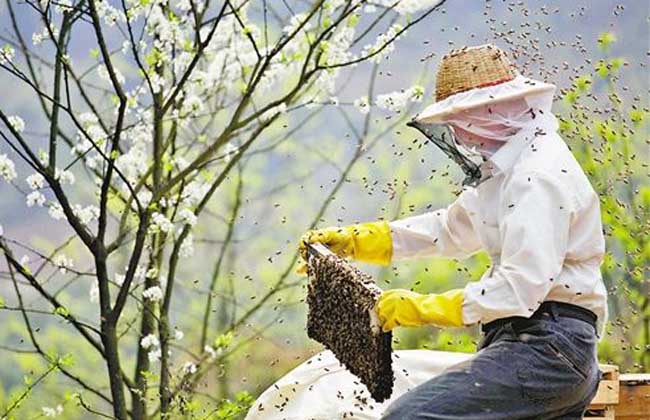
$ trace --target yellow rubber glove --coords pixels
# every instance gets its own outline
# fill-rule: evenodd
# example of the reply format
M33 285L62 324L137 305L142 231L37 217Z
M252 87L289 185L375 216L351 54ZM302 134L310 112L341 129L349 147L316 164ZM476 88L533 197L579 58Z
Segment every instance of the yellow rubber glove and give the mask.
M343 227L331 227L307 231L300 239L299 248L303 261L297 269L298 274L306 274L306 260L307 254L306 244L319 242L326 246L334 253L343 258L349 257L359 261L367 262L382 265L388 265L392 257L392 240L388 223L383 221L356 224Z
M418 326L431 324L441 327L464 326L462 315L463 289L453 289L441 294L422 294L403 289L394 289L383 292L375 306L383 329L386 333L397 326Z

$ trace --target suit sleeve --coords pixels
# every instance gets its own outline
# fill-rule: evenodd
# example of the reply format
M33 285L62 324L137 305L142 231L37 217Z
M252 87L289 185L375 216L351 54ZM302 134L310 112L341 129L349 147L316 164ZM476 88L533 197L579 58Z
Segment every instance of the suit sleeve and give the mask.
M466 189L449 207L418 215L389 222L393 247L392 260L400 260L435 256L455 258L465 258L481 249L481 243L470 218L465 203L466 194L472 193Z

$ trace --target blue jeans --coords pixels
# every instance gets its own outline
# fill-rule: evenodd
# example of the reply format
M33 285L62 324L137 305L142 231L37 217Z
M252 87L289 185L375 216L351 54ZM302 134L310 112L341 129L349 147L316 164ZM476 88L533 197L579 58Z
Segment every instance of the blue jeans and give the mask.
M528 319L523 322L509 322L488 332L479 343L477 354L468 360L450 367L441 374L409 391L391 404L382 418L386 420L442 419L448 420L471 419L582 419L587 406L595 395L602 375L597 362L597 337L595 328L587 322L569 317L545 314L542 319Z

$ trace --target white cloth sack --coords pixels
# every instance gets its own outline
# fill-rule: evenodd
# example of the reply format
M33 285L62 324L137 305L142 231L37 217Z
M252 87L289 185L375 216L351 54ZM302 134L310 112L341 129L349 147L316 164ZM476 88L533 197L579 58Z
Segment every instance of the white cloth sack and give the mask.
M470 358L476 353L468 353L422 350L403 350L393 352L393 369L396 377L393 393L390 399L381 403L376 403L370 396L365 386L360 383L358 378L345 369L329 350L317 354L288 373L260 395L247 414L245 420L272 420L276 419L295 420L325 420L348 419L371 420L379 419L384 411L392 402L411 389L441 373L447 368Z

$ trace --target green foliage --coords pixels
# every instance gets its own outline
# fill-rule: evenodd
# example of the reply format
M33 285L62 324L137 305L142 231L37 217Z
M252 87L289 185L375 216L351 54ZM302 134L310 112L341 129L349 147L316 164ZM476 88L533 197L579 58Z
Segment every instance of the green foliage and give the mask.
M230 331L228 332L220 335L215 338L214 343L214 347L218 349L220 348L224 348L228 347L231 343L233 339L233 333L234 332Z
M614 33L610 32L602 32L597 41L598 45L603 51L607 51L607 50L610 46L610 45L616 41L616 36Z
M446 351L450 351L472 353L476 351L476 344L475 344L472 336L466 333L457 334L453 334L452 331L446 330L440 332L430 348L433 350Z
M622 99L617 75L625 65L625 59L604 57L594 66L594 74L606 82L604 91L592 92L592 74L582 75L574 80L574 88L564 94L564 103L570 107L563 112L560 131L571 147L576 158L587 173L593 186L599 194L606 241L607 252L602 268L604 279L610 294L610 303L614 313L615 328L608 328L608 336L599 346L601 360L613 362L625 366L636 365L633 369L650 370L650 296L648 292L648 284L650 261L650 240L647 233L650 229L650 193L648 185L648 145L644 137L648 130L647 117L648 110L634 98L631 103ZM598 42L603 52L607 52L616 39L614 34L607 32L600 35ZM600 104L609 110L605 113L591 107L589 95L607 96Z
M225 399L221 402L214 415L210 416L209 419L214 420L243 418L254 401L254 398L247 391L242 391L235 394L235 400Z
M357 14L351 14L349 18L347 20L347 24L349 27L353 27L357 25L359 21L359 15Z
M68 353L58 357L56 361L57 366L63 367L66 368L71 367L73 366L75 362L74 357L71 353Z
M55 308L54 313L61 316L62 317L66 318L67 317L70 315L68 309L62 306L58 306L60 307Z

